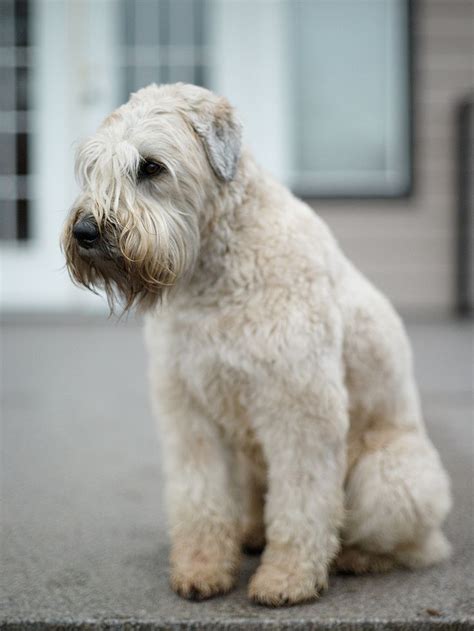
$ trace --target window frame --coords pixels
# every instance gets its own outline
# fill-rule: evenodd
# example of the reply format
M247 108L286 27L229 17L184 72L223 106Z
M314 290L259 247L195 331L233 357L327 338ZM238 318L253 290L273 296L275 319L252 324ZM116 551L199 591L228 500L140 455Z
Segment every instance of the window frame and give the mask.
M382 201L395 202L411 198L414 194L416 189L415 150L415 107L416 99L414 74L416 53L415 46L415 27L416 15L415 0L398 0L405 3L406 27L406 41L407 45L406 56L407 98L407 133L408 159L407 172L408 176L406 186L395 192L382 193L377 191L371 192L350 193L336 192L332 193L310 192L297 185L291 186L292 192L299 198L308 202L324 201L330 203L337 203L343 201L366 201L373 202Z
M12 82L12 110L2 109L2 136L11 137L12 157L11 163L12 171L1 174L1 182L4 188L0 197L1 212L10 212L11 226L9 231L7 223L5 232L0 231L0 242L2 246L13 243L23 243L32 239L31 222L31 130L29 125L30 113L31 52L30 29L31 0L9 0L4 3L4 27L9 33L11 41L3 46L3 51L5 58L1 65L3 71L10 71ZM10 202L10 208L6 208Z

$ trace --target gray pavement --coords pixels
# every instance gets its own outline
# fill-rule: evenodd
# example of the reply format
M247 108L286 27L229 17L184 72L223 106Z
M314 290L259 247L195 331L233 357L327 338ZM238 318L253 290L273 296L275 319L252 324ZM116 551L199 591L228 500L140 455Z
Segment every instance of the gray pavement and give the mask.
M445 528L456 550L448 564L418 572L399 571L387 575L364 577L333 577L329 591L317 603L272 611L248 603L245 586L259 559L245 558L237 589L231 594L202 603L184 602L170 591L167 581L167 539L164 518L158 444L147 398L145 375L145 356L140 329L136 324L56 319L34 323L10 318L4 323L2 338L3 375L2 534L2 628L9 629L242 629L323 629L358 630L383 629L474 629L473 578L473 491L472 340L469 325L451 322L414 323L410 325L428 428L453 479L455 509Z

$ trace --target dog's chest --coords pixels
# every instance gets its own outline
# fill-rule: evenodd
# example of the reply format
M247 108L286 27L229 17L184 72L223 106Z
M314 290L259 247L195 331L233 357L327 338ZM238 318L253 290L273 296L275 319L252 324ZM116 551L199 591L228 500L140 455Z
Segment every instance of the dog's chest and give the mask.
M226 442L236 449L244 452L254 460L261 460L260 448L253 425L251 415L246 400L247 385L240 382L238 378L233 379L230 370L228 374L220 375L215 384L208 388L204 387L204 392L208 402L208 412L221 431Z
M171 351L176 353L175 357L180 376L192 397L204 412L219 428L227 442L237 449L245 452L254 459L261 459L260 449L253 425L250 402L252 398L254 383L250 368L246 365L244 351L238 337L234 339L229 328L224 329L222 323L209 319L202 318L198 326L193 322L187 323L180 328Z
M189 363L184 371L186 384L192 395L206 414L218 426L226 441L235 448L255 457L259 448L253 425L248 401L251 388L246 375L225 363L218 353L213 354L212 349L208 349L206 353L198 356L189 357ZM191 366L192 375L188 372Z

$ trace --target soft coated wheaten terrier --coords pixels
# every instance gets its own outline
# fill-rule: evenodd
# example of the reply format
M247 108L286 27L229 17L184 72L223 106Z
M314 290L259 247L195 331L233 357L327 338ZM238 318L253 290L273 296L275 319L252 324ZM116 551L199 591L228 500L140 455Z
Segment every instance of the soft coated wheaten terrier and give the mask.
M450 547L440 528L451 504L448 478L424 427L406 333L392 306L345 257L323 220L262 169L241 145L241 127L228 101L193 85L176 84L143 88L104 121L98 132L78 150L77 171L82 187L65 226L63 245L72 279L90 288L104 288L112 305L118 300L126 309L136 304L146 310L146 337L150 356L151 388L162 437L171 537L171 586L185 598L206 598L230 590L236 581L241 547L264 549L261 564L249 584L249 597L260 604L281 605L313 599L327 586L329 569L353 572L385 570L393 566L422 567L447 558Z

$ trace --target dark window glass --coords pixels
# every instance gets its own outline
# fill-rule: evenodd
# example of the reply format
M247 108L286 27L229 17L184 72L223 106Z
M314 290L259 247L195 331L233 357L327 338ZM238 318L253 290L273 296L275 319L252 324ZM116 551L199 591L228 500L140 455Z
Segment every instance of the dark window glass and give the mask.
M16 171L17 175L28 175L28 135L25 133L17 133L16 138Z
M28 200L24 199L18 199L16 203L17 219L17 239L24 240L28 238L29 234L29 205Z
M28 67L17 67L16 72L16 111L26 111L28 108Z
M0 32L2 44L8 52L0 58L0 79L2 87L0 94L0 107L3 111L2 130L0 137L0 175L5 179L0 190L0 240L23 240L29 238L30 213L28 183L29 164L28 109L28 91L29 71L28 67L29 25L28 21L29 5L28 0L0 0ZM11 64L12 58L16 65Z
M28 47L28 0L14 0L15 12L15 46L20 47Z

